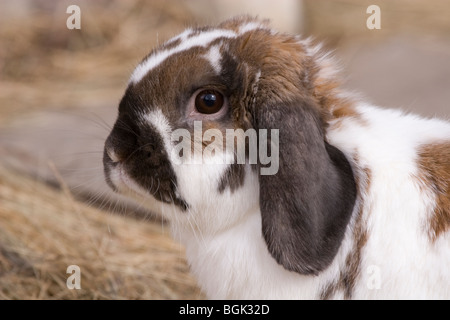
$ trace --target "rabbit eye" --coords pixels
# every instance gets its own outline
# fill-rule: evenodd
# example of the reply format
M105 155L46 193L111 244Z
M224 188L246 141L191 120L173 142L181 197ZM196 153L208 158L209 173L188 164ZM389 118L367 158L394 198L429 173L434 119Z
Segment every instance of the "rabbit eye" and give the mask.
M219 92L215 90L203 90L196 95L195 102L195 107L198 112L204 114L212 114L216 113L221 110L224 104L224 99L223 95Z

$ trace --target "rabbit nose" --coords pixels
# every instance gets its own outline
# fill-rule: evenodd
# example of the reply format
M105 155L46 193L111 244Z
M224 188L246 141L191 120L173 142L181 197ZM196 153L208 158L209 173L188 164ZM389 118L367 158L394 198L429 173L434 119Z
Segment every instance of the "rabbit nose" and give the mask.
M128 115L122 115L116 122L110 134L105 143L105 153L110 159L114 163L125 161L138 147L139 130L133 123Z
M129 161L136 163L140 166L144 165L155 168L160 166L168 157L163 145L162 139L156 130L152 127L143 125L139 127L132 121L130 117L125 114L119 117L105 143L104 154L105 161L115 164L122 162Z
M107 148L105 150L107 154L114 164L115 163L120 162L121 159L119 157L115 152L113 148L111 147Z

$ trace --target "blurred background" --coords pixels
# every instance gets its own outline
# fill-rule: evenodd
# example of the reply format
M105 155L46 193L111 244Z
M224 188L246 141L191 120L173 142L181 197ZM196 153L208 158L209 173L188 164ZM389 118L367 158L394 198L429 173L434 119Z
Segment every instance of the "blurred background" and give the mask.
M103 143L116 117L118 104L134 67L155 46L192 25L214 24L237 14L249 14L271 19L274 29L313 37L323 42L326 48L333 50L341 65L346 88L358 92L369 101L384 107L399 108L425 116L450 119L450 2L438 0L320 0L191 0L187 1L163 0L100 0L96 1L4 0L0 2L0 298L25 299L125 298L194 299L203 297L188 273L181 246L170 241L163 223L136 205L111 194L104 181L101 161ZM65 284L67 265L80 264L84 281L81 290L68 290ZM369 30L366 26L367 6L377 4L381 10L381 30ZM70 15L66 11L71 4L81 8L81 29L69 30L65 24Z

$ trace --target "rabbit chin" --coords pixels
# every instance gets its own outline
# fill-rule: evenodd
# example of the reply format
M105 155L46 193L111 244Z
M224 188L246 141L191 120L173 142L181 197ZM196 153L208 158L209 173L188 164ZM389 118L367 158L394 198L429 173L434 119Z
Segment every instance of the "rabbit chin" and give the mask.
M252 213L259 212L259 188L258 175L249 164L243 166L243 182L233 187L228 186L223 188L219 187L228 179L232 179L233 175L230 170L231 165L204 164L200 165L190 164L186 165L173 166L176 173L178 190L181 197L187 201L189 207L184 214L178 214L171 219L171 224L176 231L173 236L184 242L182 238L183 234L198 233L205 235L213 235L226 230L238 224L245 219Z
M122 166L117 166L110 169L108 176L111 184L114 186L114 190L121 195L133 199L139 206L147 209L151 212L165 219L170 219L176 215L186 214L186 212L174 204L170 203L174 199L165 199L162 201L154 197L151 192L142 187L131 177L126 172Z
M170 202L177 199L166 199L162 201L156 198L148 191L142 187L128 175L121 165L111 169L109 177L117 192L136 201L139 205L164 219L168 220L176 231L174 236L179 238L181 230L208 233L216 233L224 230L247 217L248 213L259 210L259 186L257 173L248 165L244 165L243 179L242 184L235 188L227 187L220 189L221 183L228 179L230 165L220 164L190 164L173 165L177 178L177 189L175 193L178 199L185 199L188 206L187 210L183 210L178 206Z

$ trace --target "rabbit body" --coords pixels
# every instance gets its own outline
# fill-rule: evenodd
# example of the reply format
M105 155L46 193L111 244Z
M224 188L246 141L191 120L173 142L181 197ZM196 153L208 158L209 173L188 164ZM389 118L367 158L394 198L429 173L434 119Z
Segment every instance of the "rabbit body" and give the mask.
M327 134L329 141L342 150L351 161L358 184L358 197L341 246L331 265L317 276L303 275L285 269L275 261L268 251L261 232L261 213L257 204L237 213L243 219L221 232L203 233L190 227L184 229L174 228L173 235L187 246L187 257L193 273L209 297L215 299L440 299L450 297L450 266L449 232L435 238L431 225L436 205L436 195L426 179L418 158L422 147L445 144L448 156L450 129L449 123L434 119L423 119L397 111L381 109L370 105L362 104L355 109L361 114L361 118L347 118L335 121L331 124ZM211 209L211 216L228 216L233 209L225 205L226 200L217 195L217 206ZM257 198L258 190L253 187L257 177L248 180L242 190L250 198ZM212 229L207 226L198 230Z
M421 118L398 111L378 108L342 91L333 60L310 40L275 32L264 22L248 17L238 17L217 26L186 30L150 53L135 69L120 105L118 119L105 144L104 163L106 180L114 190L133 198L170 221L172 236L186 246L186 256L192 271L206 295L214 299L327 299L450 298L450 123L442 120ZM229 129L234 129L233 143L248 147L244 163L222 161L230 158L236 160L238 152L218 143L226 139ZM251 162L252 150L271 150L273 163L268 164L263 152L258 153L258 162ZM251 149L251 137L257 137L257 148ZM203 157L196 162L196 151Z

